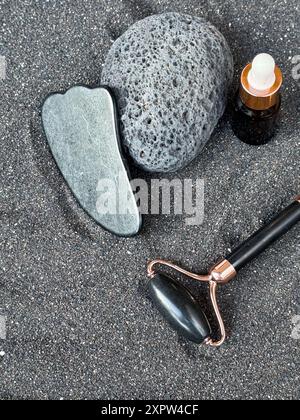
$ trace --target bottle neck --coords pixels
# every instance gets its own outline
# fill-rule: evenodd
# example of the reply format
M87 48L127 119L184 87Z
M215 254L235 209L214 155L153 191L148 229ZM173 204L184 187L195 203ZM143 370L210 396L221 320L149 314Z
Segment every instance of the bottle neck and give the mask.
M249 108L254 110L261 111L267 110L275 106L280 100L280 89L282 85L283 79L282 73L280 69L276 65L275 75L276 73L276 80L274 85L269 89L265 91L257 91L251 87L248 81L248 76L251 69L252 64L249 64L244 70L241 77L240 97L245 106Z

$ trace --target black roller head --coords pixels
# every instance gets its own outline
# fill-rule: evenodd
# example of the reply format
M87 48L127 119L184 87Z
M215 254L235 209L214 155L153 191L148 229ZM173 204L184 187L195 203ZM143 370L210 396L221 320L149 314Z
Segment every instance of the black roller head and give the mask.
M211 334L211 328L205 315L202 311L199 304L189 290L177 281L161 274L158 274L150 281L148 286L151 298L158 308L161 313L176 331L187 339L198 344L202 344Z

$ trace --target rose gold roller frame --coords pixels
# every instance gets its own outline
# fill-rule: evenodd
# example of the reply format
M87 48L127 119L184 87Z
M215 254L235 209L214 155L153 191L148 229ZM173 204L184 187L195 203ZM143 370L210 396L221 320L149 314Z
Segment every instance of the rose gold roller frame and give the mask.
M208 275L199 275L188 271L168 261L158 259L148 263L148 275L151 279L155 277L155 272L154 267L157 265L164 265L194 280L209 284L210 298L219 325L220 333L220 341L215 341L210 338L206 339L205 344L214 347L218 347L222 346L226 339L226 331L223 319L219 307L217 299L217 292L218 286L226 284L236 277L237 273L234 267L226 260L224 260L212 268Z

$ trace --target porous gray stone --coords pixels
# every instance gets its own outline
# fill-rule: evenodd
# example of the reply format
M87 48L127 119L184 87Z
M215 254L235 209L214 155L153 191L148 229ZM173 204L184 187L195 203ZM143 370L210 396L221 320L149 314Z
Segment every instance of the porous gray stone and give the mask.
M113 88L117 97L122 122L121 127L124 145L130 155L138 166L150 172L172 172L181 169L190 163L203 149L225 109L228 91L233 77L233 58L229 47L223 35L211 24L201 18L175 13L164 14L151 16L136 23L114 43L107 57L102 74L102 83Z

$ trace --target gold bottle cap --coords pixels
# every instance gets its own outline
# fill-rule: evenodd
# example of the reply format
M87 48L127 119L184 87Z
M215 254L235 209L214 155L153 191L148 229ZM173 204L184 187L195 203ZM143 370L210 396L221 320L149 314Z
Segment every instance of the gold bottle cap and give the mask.
M240 96L242 101L248 108L259 111L267 110L276 105L278 100L279 92L283 82L283 76L281 71L279 67L275 65L275 83L269 88L265 90L258 90L254 88L250 85L249 79L249 75L252 69L253 64L249 63L242 72L241 81Z

